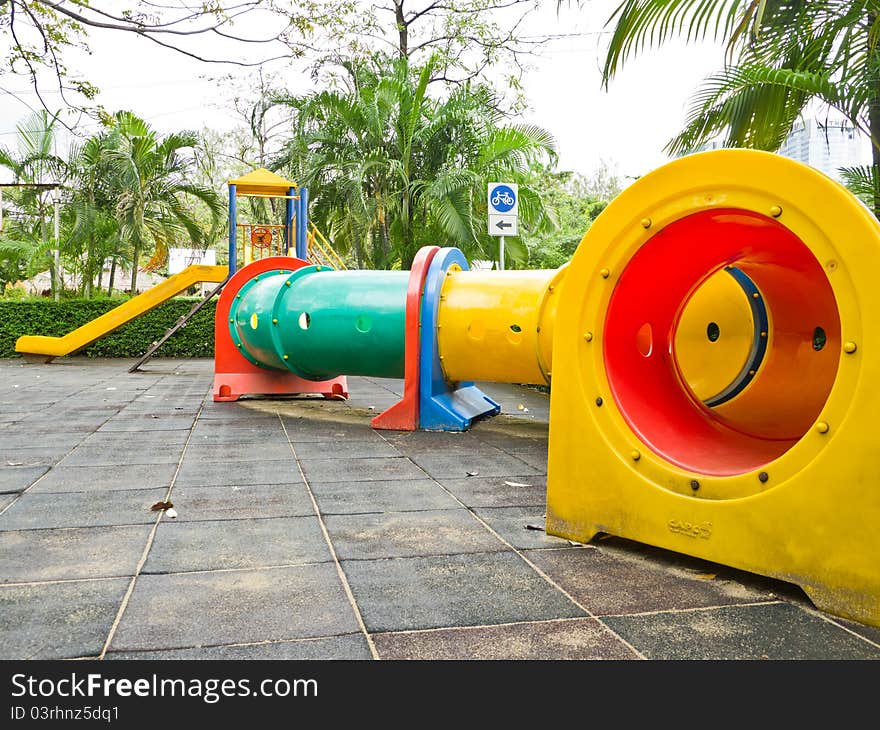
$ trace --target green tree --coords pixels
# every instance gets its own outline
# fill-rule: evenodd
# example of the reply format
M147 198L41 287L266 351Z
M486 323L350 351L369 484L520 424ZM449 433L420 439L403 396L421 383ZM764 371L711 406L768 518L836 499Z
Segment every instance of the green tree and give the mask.
M93 284L96 278L101 281L104 261L115 253L118 258L118 225L114 216L115 204L110 152L118 146L118 136L102 131L71 150L70 159L71 176L73 181L70 192L70 199L65 211L70 230L69 236L70 246L80 254L76 259L80 261L81 295L90 299L93 294Z
M22 187L7 189L13 191L9 198L13 206L12 219L6 221L0 245L7 269L6 276L17 276L24 273L35 273L44 266L48 267L52 276L54 294L58 279L53 258L49 255L53 242L50 232L53 209L52 190L63 185L68 174L68 164L55 153L55 129L57 118L40 109L17 126L17 150L0 147L0 165L11 172L14 183ZM2 283L4 287L12 278Z
M815 99L840 112L873 142L873 166L848 170L849 183L871 197L875 215L880 216L880 32L880 0L624 0L609 21L613 29L603 72L606 85L627 59L648 47L661 45L675 35L693 41L712 37L727 41L727 66L707 79L695 95L683 130L666 147L672 153L688 152L717 134L725 134L724 145L777 150L809 101Z
M295 109L298 124L294 138L280 164L314 191L311 216L355 251L355 258L379 269L399 265L407 269L419 247L431 242L457 246L473 257L484 258L494 246L484 232L486 183L494 179L521 180L521 214L528 225L540 225L545 215L541 201L526 184L525 177L533 160L555 158L552 136L535 126L502 125L493 94L482 84L466 84L452 89L445 98L434 98L427 90L438 60L413 68L405 57L392 60L376 55L370 63L348 63L349 89L342 91L327 91L285 101ZM512 256L524 259L525 250L512 247Z
M601 163L589 178L573 171L556 171L546 166L535 166L530 173L530 184L544 200L552 226L527 236L525 240L529 253L529 267L534 268L558 268L571 259L582 238L593 222L620 190L620 182L606 163Z
M129 112L118 112L112 119L112 130L119 140L109 148L104 156L109 168L110 194L115 200L115 217L118 223L120 240L131 246L132 265L131 294L137 293L137 276L141 255L151 248L160 255L177 239L186 235L193 247L206 248L221 231L225 216L224 200L214 190L188 181L192 161L181 154L198 143L196 135L188 132L173 133L160 138L144 120ZM202 201L211 212L211 227L206 229L194 214L191 205L192 200Z

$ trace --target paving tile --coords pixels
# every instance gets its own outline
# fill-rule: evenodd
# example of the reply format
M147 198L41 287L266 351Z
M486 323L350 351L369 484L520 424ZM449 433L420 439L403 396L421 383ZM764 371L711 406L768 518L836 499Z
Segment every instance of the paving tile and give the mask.
M162 520L144 568L144 573L160 573L307 564L333 560L316 517L302 517L207 521L179 523L171 520Z
M54 411L50 414L42 412L32 414L20 422L27 428L39 428L41 432L48 434L59 432L83 432L87 434L93 432L107 420L117 413L117 409L109 409L105 412L94 414L81 414L75 415Z
M175 416L161 416L153 414L122 414L107 421L95 432L99 434L105 433L146 432L173 430L191 430L195 417L193 413L183 415Z
M100 493L104 491L131 490L162 488L170 486L177 467L177 463L171 464L131 464L123 466L56 466L29 491L33 493L54 492L81 492Z
M468 476L506 476L512 474L540 474L539 470L532 467L519 458L493 448L491 452L464 452L452 454L433 452L411 454L411 459L433 477L438 479L449 478L464 478Z
M175 484L179 486L234 486L244 484L286 484L302 482L302 476L297 462L292 457L285 460L225 462L209 462L184 459Z
M454 509L460 507L458 502L431 479L415 479L413 480L396 480L341 482L310 482L310 487L323 514L344 514L441 509Z
M133 575L146 545L151 526L146 525L131 526L11 531L0 532L0 582L4 583L121 576Z
M26 430L19 425L2 433L0 437L0 443L3 449L12 449L42 447L51 448L57 451L61 449L69 450L82 441L88 434L62 432L54 433L48 436L39 429Z
M542 475L520 473L515 476L485 477L468 477L461 479L439 478L440 483L466 505L470 507L490 507L539 506L543 508L546 504L546 477Z
M762 605L730 606L705 610L665 612L643 615L604 617L603 621L647 658L659 660L755 660L759 659L782 660L809 660L880 659L880 647L873 645L830 623L813 612L783 602Z
M12 493L21 492L32 484L49 469L49 466L23 467L8 467L0 466L0 493Z
M387 442L377 440L369 441L350 441L342 445L338 442L305 442L294 445L296 455L300 460L322 459L391 457L397 457L401 456L400 452Z
M473 430L465 431L446 432L438 431L381 431L383 437L397 448L407 453L411 451L432 451L447 452L463 450L483 450L491 451L492 446L487 444L474 434Z
M511 456L515 457L542 474L546 474L548 466L548 458L546 453L527 451L520 451L516 452L512 452Z
M474 512L481 518L504 539L517 549L562 548L572 547L568 540L545 534L544 529L545 523L543 506L529 507L478 508Z
M109 447L121 450L132 450L140 448L164 448L181 447L188 441L188 432L184 430L172 430L168 431L122 432L108 432L98 431L87 436L82 442L80 448L92 448L96 450Z
M290 440L295 445L310 442L322 442L347 443L355 441L382 441L382 437L371 428L368 421L361 423L352 423L291 417L281 417Z
M158 575L142 575L137 582L129 604L111 646L112 650L160 649L281 640L357 633L359 628L333 563L271 569Z
M339 559L369 559L484 552L506 549L503 543L487 530L465 509L416 512L392 512L380 514L340 515L328 515L324 520Z
M375 458L301 459L301 463L306 477L310 481L334 482L343 481L403 480L424 479L426 475L406 457L379 457Z
M0 586L0 644L3 660L60 659L99 655L116 616L129 582L125 577L115 579L5 586Z
M199 414L198 424L203 427L208 427L211 423L215 423L219 426L227 427L232 426L241 428L248 427L265 427L279 424L278 416L273 412L261 413L255 411L240 404L230 403L215 403L207 402Z
M526 553L529 559L594 614L603 615L704 607L766 600L774 595L766 587L749 585L720 576L712 566L701 561L678 561L670 555L664 563L634 552L625 556L603 550L601 541L594 549L533 550Z
M834 621L848 628L852 631L874 643L880 646L880 627L868 625L850 620L842 619L837 617L833 617Z
M102 493L86 492L54 493L27 493L22 495L15 504L0 516L0 531L51 528L84 527L153 523L156 519L156 513L150 511L150 506L165 498L166 489L133 490Z
M294 484L246 485L202 487L176 486L171 499L178 514L177 522L209 520L299 516L314 515L314 508L304 483Z
M392 660L632 660L639 656L612 634L596 619L588 618L482 627L431 630L425 631L375 634L373 639L381 660Z
M244 444L257 445L272 442L287 444L287 438L279 424L245 428L230 427L218 425L214 426L205 426L201 424L217 422L202 422L193 430L190 441L190 446L200 445L233 444Z
M197 461L227 463L234 461L272 461L289 459L293 458L293 452L290 445L285 441L279 440L248 443L233 442L219 443L206 443L198 441L190 444L186 453L186 461Z
M343 560L342 565L368 630L373 632L491 624L584 616L584 612L560 592L551 586L513 553L486 553L445 556L405 558L386 560Z
M175 464L179 462L183 449L183 445L164 445L160 444L146 445L132 445L128 447L122 447L112 444L87 444L83 443L58 463L63 466L125 466L135 464ZM171 431L163 433L178 433Z
M372 656L366 639L362 633L324 638L309 639L240 645L212 646L156 651L128 652L108 652L104 658L111 660L117 659L130 660L327 660L371 660Z

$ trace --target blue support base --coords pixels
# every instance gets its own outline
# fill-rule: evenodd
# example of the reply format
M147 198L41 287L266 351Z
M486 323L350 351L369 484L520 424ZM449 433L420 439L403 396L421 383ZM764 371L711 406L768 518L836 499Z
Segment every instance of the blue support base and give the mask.
M486 395L471 382L447 383L441 368L437 336L437 328L441 290L447 271L454 267L467 271L469 267L463 254L456 248L441 248L432 261L427 274L422 301L420 321L421 329L420 358L419 427L424 430L463 431L469 429L475 419L500 413L501 406Z

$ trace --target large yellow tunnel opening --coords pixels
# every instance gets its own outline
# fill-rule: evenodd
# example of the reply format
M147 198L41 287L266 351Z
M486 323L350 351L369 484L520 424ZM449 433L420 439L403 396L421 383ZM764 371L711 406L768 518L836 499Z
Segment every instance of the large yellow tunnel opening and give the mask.
M755 470L778 458L794 445L816 421L835 382L841 349L840 320L837 304L823 267L800 239L773 218L741 209L716 209L687 216L663 228L638 250L621 274L609 303L604 328L604 361L613 396L627 424L652 451L674 465L707 475L733 475Z

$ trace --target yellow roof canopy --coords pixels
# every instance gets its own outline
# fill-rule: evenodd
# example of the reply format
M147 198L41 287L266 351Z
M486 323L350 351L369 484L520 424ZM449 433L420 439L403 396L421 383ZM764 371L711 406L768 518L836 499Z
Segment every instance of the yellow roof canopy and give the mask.
M228 181L228 185L236 185L236 195L286 195L290 189L298 187L296 183L290 181L264 168L259 168L239 178Z

